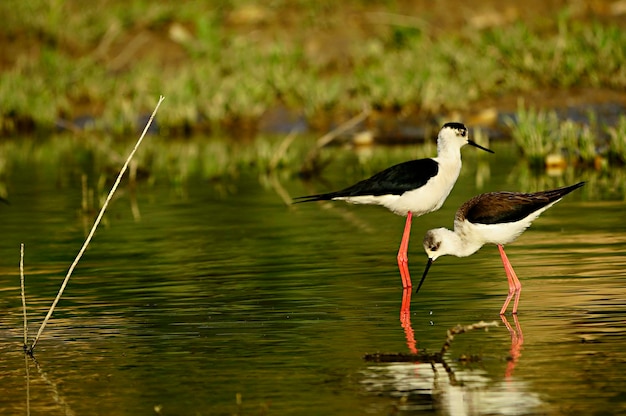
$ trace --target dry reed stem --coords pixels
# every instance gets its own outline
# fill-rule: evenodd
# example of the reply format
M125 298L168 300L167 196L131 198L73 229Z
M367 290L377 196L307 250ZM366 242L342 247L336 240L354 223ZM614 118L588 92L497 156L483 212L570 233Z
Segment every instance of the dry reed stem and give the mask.
M108 205L119 185L123 176L139 146L143 140L157 112L160 105L165 98L161 95L159 100L141 135L120 171L117 178L110 191L92 227L90 232L75 259L71 265L58 293L49 310L28 352L32 354L37 343L44 329L65 289L73 271L77 265L80 259L86 250L94 234L96 229L100 222Z
M24 265L24 243L21 243L20 248L20 264L19 262L20 277L21 295L23 310L24 338L24 342L23 346L25 352L28 348L28 332L27 313L26 309L25 288Z
M275 171L281 159L284 155L297 136L297 133L294 128L282 141L270 160L268 167L269 171Z
M367 119L371 111L370 107L366 107L363 111L349 120L343 123L331 131L327 133L318 139L314 148L310 150L306 157L301 170L301 174L310 174L316 172L316 163L320 150L329 144L340 135Z

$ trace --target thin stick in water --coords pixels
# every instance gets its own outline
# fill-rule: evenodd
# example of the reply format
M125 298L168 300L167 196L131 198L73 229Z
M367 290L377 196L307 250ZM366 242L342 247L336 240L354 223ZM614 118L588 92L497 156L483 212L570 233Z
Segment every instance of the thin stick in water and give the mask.
M110 191L92 227L90 232L75 259L71 265L58 293L41 325L33 342L28 352L32 354L37 343L44 329L64 291L73 271L77 265L80 259L86 250L103 216L108 205L119 185L123 176L129 165L133 157L144 138L157 112L160 105L165 98L161 95L159 100L141 135L120 171L117 178Z
M21 295L23 310L24 338L24 342L23 346L25 352L28 348L28 330L27 315L25 293L25 288L24 265L24 243L21 243L20 248L20 262L19 266L20 272L20 277Z

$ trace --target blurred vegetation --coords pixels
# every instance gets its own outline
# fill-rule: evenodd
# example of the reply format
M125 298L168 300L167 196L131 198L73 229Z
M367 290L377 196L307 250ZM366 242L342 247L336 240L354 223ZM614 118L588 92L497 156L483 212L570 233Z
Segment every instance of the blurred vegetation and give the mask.
M149 137L138 151L123 182L129 188L142 184L146 186L168 186L182 193L187 192L190 184L201 182L221 195L230 193L229 189L243 177L255 177L262 188L275 190L285 202L290 205L291 197L283 187L296 181L301 189L303 182L297 178L302 161L314 142L312 137L303 137L283 151L279 151L285 142L285 137L263 135L251 143L235 143L225 138L213 138L206 140L173 140L161 137ZM38 174L56 182L59 188L85 186L96 191L99 200L106 195L129 151L129 145L107 137L88 138L66 133L43 141L36 138L25 138L0 142L0 196L10 199L24 170L37 170ZM498 185L518 189L536 190L564 185L582 180L596 184L585 188L584 192L590 194L589 199L626 199L626 168L622 165L609 167L606 163L593 170L584 164L566 163L546 170L542 164L538 169L529 158L518 156L518 144L500 142L492 145L497 157L481 152L468 150L464 152L464 160L476 170L473 174L478 187L503 173L507 179ZM358 147L346 145L323 148L320 157L325 160L326 167L322 174L304 182L309 194L346 186L392 165L413 158L430 157L436 152L435 143L431 142L420 144L378 147L374 146ZM622 137L626 137L626 116L614 132Z
M572 164L587 167L593 167L600 170L606 168L609 163L622 165L626 163L626 115L620 115L616 126L599 125L593 112L588 113L586 122L577 122L567 118L560 118L555 110L537 110L532 107L525 107L521 100L514 118L505 120L511 129L513 139L532 166L542 168L547 165L563 165Z
M621 12L610 8L610 2L582 2L564 9L550 9L539 1L531 1L522 7L472 4L471 8L456 0L433 4L416 1L349 2L275 1L268 3L238 0L200 1L95 0L88 5L78 0L6 0L0 3L3 24L0 30L0 131L9 134L31 131L49 132L58 129L104 131L123 136L143 125L141 116L150 111L159 94L165 95L167 105L157 118L162 133L176 135L229 129L254 135L263 116L274 108L286 108L303 115L309 127L325 130L335 120L368 107L398 115L417 114L423 119L455 111L468 111L489 97L514 96L539 89L596 88L619 89L626 87L626 32L619 27Z

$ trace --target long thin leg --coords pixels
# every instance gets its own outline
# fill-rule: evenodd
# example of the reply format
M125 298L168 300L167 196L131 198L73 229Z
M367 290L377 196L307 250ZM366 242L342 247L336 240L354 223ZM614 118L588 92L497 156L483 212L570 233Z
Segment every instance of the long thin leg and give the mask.
M516 315L517 311L518 305L521 292L521 284L515 273L511 264L506 254L502 245L498 245L499 250L504 268L507 276L509 287L508 295L502 308L500 312L501 316L505 313L508 306L510 302L515 294L515 299L512 313Z
M411 288L412 286L411 280L408 267L408 249L412 220L412 212L408 211L407 217L404 230L403 235L397 257L398 263L399 268L402 280L403 288Z

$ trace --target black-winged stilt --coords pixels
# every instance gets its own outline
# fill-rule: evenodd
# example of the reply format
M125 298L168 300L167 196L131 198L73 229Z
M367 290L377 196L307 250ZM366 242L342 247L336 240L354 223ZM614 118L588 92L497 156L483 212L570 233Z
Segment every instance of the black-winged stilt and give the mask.
M515 294L513 314L517 313L521 289L521 285L506 255L503 246L513 241L523 233L543 212L562 199L565 195L584 185L584 181L573 185L557 189L530 193L508 192L492 192L479 195L465 202L456 212L454 223L454 231L444 228L429 230L424 237L423 245L429 259L416 293L420 288L433 262L438 258L444 255L453 255L459 257L466 257L476 253L485 243L497 244L508 280L509 288L508 295L499 314L504 314L511 300Z
M359 204L382 205L397 214L407 217L397 258L404 289L412 286L409 273L407 252L413 215L420 216L434 211L440 208L451 191L459 175L462 163L460 150L466 143L491 153L492 151L477 144L468 138L468 130L462 123L453 122L444 124L438 135L437 144L437 157L408 161L395 165L340 191L295 198L294 203L328 200L342 200L350 203Z

